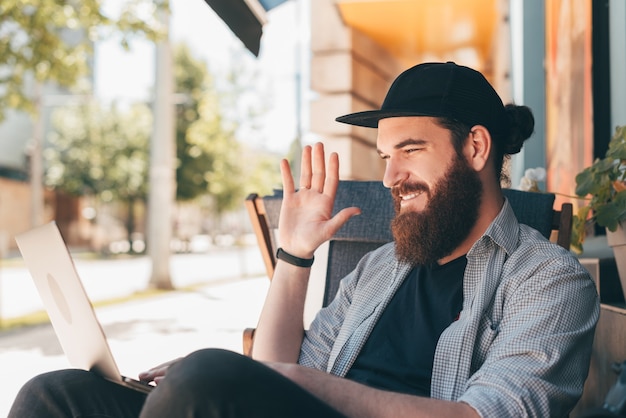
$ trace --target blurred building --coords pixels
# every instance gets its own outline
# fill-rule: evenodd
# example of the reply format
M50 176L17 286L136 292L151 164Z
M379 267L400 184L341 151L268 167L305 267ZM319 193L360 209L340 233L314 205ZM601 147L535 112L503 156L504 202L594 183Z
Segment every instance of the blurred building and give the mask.
M9 249L15 248L14 236L32 227L36 215L39 224L56 218L62 231L66 233L70 221L77 215L79 202L67 196L60 196L56 193L43 187L33 188L32 178L34 164L41 173L43 161L42 150L45 146L45 134L50 128L51 115L56 107L74 103L78 97L82 100L83 96L75 96L53 84L40 85L39 93L35 93L35 89L32 82L28 82L34 94L39 94L40 112L36 119L24 112L8 111L5 119L0 125L0 142L2 151L0 155L0 257ZM34 209L37 213L33 214Z

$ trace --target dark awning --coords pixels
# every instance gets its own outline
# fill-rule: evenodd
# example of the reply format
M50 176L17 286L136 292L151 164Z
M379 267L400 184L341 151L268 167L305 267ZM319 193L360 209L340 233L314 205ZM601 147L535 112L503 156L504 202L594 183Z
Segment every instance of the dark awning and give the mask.
M265 12L277 6L287 0L204 0L218 15L227 25L232 31L255 56L258 56L259 52L263 26L266 22Z

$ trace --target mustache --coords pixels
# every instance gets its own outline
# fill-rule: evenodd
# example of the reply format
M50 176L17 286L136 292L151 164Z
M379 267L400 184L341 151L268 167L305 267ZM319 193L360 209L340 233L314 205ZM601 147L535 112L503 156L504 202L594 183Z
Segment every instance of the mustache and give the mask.
M423 183L413 182L405 182L397 186L393 186L391 189L391 193L395 201L396 200L400 200L400 196L409 194L414 193L424 192L428 195L430 190L427 185Z

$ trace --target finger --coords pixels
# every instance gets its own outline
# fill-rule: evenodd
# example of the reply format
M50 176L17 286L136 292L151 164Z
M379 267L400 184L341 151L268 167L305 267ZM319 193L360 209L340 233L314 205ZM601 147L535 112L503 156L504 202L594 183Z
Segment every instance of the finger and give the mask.
M283 187L283 191L288 194L294 192L295 190L294 182L291 170L289 163L285 158L281 162L280 167L282 179Z
M300 188L310 188L311 186L312 167L311 166L311 154L312 150L311 146L308 145L303 148L301 160L300 175Z
M324 193L333 199L335 197L339 181L339 162L337 153L332 153L329 157L329 162L324 185Z
M153 381L154 377L154 373L151 371L146 371L138 374L138 377L140 381L149 382Z
M140 380L148 380L148 379L152 380L155 376L164 374L167 369L173 364L179 361L180 357L161 364L152 368L147 371L139 372L138 376Z
M139 380L146 381L152 381L156 376L164 374L164 372L167 368L167 366L160 365L151 369L150 370L139 373L138 378L139 376Z
M324 147L323 144L318 142L314 145L313 152L313 164L312 171L311 188L316 191L320 193L324 192L324 185L326 176L325 159Z
M146 381L151 381L156 373L156 369L157 370L162 366L158 366L145 371L141 372L138 374L139 380Z

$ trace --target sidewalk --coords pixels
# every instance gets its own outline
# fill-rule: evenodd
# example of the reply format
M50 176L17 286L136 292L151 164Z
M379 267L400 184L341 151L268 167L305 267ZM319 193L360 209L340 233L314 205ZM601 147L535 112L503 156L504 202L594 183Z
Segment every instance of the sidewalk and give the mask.
M193 262L206 261L211 257L176 257L172 259L172 269L179 272L191 268L190 276L201 274L204 278L204 282L195 281L194 290L180 290L159 294L154 296L96 308L97 315L102 324L114 356L123 375L135 376L141 371L201 348L216 347L242 352L242 329L256 325L269 283L268 279L262 272L255 275L248 274L244 277L219 277L215 268L197 270ZM0 367L3 377L0 381L0 416L6 416L17 391L30 377L42 372L69 367L51 326L45 324L6 331L0 334ZM119 296L123 293L131 294L137 285L131 278L141 276L135 271L127 280L116 281L118 289L114 291L110 280L97 296L98 286L92 286L88 292L92 298L99 299ZM218 258L233 270L235 266L230 254L224 253ZM246 265L250 272L259 271L253 256ZM174 282L181 288L181 283L192 284L193 280L180 277ZM210 264L214 268L218 261L214 260ZM103 270L103 265L97 265L97 270ZM186 268L174 267L178 263ZM3 301L8 305L6 296ZM83 264L83 270L89 269Z
M248 277L260 276L266 273L259 250L256 244L244 247L236 247L214 248L204 253L174 254L170 256L170 271L173 284L177 289L197 284ZM74 264L86 291L93 303L127 296L147 289L151 270L151 262L148 256L144 256L116 259L89 259L73 253ZM43 310L43 305L29 273L26 269L20 255L8 262L3 259L0 269L0 320L26 315Z

